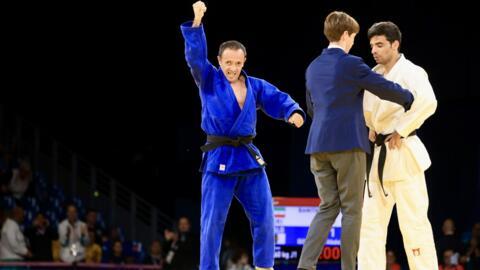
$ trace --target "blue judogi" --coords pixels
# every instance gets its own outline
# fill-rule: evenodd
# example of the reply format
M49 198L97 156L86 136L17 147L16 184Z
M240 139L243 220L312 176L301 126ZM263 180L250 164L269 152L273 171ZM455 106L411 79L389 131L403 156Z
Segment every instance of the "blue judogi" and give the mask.
M246 146L242 145L237 147L225 145L204 153L202 167L202 199L200 270L219 269L219 256L224 226L233 195L240 201L250 221L253 238L254 265L260 267L272 267L274 263L274 238L272 197L267 177L262 165L250 154ZM215 67L207 60L207 45L203 26L197 27L191 27L191 22L187 22L181 25L181 30L185 40L185 56L199 90L202 106L202 130L208 135L220 136L232 138L254 136L256 132L257 109L261 109L268 115L273 118L286 121L296 111L304 114L300 107L290 96L264 80L252 77L243 72L247 90L244 106L240 108L235 96L233 90L221 69ZM260 156L260 151L251 143L247 144Z

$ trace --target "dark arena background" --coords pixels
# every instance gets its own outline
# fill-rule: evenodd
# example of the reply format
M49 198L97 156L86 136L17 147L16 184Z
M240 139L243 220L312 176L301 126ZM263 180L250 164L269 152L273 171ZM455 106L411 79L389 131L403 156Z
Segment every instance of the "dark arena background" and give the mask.
M0 111L0 216L17 219L32 255L13 260L3 256L0 247L0 269L198 269L201 194L200 147L206 140L200 128L200 100L197 88L186 64L180 24L193 18L192 1L179 0L166 2L86 2L18 6L8 15L13 18L4 25L8 64L4 63L4 96ZM240 40L247 48L248 58L244 68L249 75L265 79L292 96L305 109L305 68L329 44L323 34L323 22L327 14L334 10L346 11L360 23L360 31L350 53L362 57L371 68L374 64L366 31L375 22L388 20L397 24L403 33L401 51L409 59L426 70L438 101L437 110L417 132L431 156L432 165L426 172L429 201L429 218L433 228L437 250L447 247L456 251L453 260L467 269L475 269L474 260L479 260L480 244L472 244L474 238L480 239L480 142L477 130L480 116L478 37L480 33L477 9L465 1L422 3L415 1L206 1L207 9L203 21L208 43L209 60L217 66L216 55L221 42L232 39ZM297 200L300 213L307 210L318 197L308 158L304 153L311 118L298 130L258 112L256 145L267 162L267 171L273 196ZM95 261L74 263L62 261L60 223L73 211L95 236L100 251ZM225 228L221 260L227 263L238 250L244 250L252 264L252 242L248 220L240 204L233 200ZM409 269L395 210L389 225L387 250L393 250L402 269ZM277 246L275 269L296 269L301 246ZM340 249L332 245L320 258L319 269L340 269ZM188 234L188 249L172 249L169 239ZM23 177L20 195L11 190L14 177ZM35 237L39 224L49 224L40 241ZM280 205L276 210L276 220L286 218ZM178 266L178 260L192 263L195 267ZM0 242L5 241L10 232L3 230ZM444 253L438 255L440 265L444 263ZM32 252L41 245L42 254Z

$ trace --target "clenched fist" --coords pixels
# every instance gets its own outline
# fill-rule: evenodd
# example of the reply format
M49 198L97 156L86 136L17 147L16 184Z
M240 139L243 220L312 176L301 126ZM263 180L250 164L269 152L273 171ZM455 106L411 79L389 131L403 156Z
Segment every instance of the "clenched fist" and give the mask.
M298 128L302 126L304 122L303 116L298 113L293 113L287 121L293 125Z
M201 21L207 9L205 3L201 1L197 1L192 5L194 13L194 20L192 26L194 27L198 27L201 23Z

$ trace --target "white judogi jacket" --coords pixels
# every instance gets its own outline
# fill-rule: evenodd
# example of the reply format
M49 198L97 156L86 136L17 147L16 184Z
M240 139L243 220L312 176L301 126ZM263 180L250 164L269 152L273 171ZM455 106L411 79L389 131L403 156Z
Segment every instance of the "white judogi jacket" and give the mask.
M9 218L7 218L3 225L1 229L0 250L0 260L23 260L28 251L26 245L25 237L20 228L17 222Z
M394 181L410 179L412 175L424 172L431 164L431 162L427 151L420 139L416 136L407 137L411 132L419 128L427 118L431 116L435 111L437 106L437 102L426 72L420 67L407 60L402 53L399 59L387 75L385 73L385 78L395 82L412 92L415 98L410 110L405 112L403 107L394 103L380 99L376 96L365 90L364 99L364 113L367 126L378 134L388 134L396 131L403 137L400 149L389 150L387 146L387 154L383 174L383 181ZM372 163L371 175L370 176L372 180L378 180L377 167L380 148L376 146ZM373 70L383 75L384 71L382 66L377 65Z

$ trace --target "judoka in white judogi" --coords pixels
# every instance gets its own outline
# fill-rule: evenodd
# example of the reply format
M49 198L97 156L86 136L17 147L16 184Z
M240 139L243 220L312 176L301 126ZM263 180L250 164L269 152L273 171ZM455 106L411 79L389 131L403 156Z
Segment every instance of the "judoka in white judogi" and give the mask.
M385 248L389 221L393 207L396 203L398 218L410 269L437 269L438 265L431 226L427 215L429 203L424 173L431 163L427 150L420 139L414 132L421 127L425 120L433 114L437 106L437 102L426 72L420 67L408 60L395 49L394 56L398 59L387 73L383 64L377 65L374 70L414 93L415 99L410 110L405 112L403 107L392 102L381 100L370 92L365 92L364 99L364 113L367 125L370 130L371 140L376 136L377 140L384 135L398 133L402 138L395 149L391 149L387 142L385 162L383 168L383 188L379 176L379 158L381 147L376 144L369 177L369 184L365 191L359 251L358 256L358 270L365 270L386 269L386 252ZM376 55L376 46L381 47L389 43L385 35L371 34L369 29L369 36L373 53L377 63L381 63L381 55ZM391 23L383 23L388 27L397 27Z

